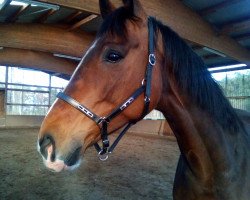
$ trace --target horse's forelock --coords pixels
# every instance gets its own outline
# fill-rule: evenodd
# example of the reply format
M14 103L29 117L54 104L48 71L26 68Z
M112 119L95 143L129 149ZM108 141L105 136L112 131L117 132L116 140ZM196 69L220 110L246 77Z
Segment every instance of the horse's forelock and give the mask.
M139 20L140 19L136 16L134 14L131 10L129 10L125 7L120 7L113 12L108 15L104 20L97 34L97 37L100 37L107 34L111 34L113 36L117 36L126 39L127 37L127 32L126 21L129 20L135 22Z

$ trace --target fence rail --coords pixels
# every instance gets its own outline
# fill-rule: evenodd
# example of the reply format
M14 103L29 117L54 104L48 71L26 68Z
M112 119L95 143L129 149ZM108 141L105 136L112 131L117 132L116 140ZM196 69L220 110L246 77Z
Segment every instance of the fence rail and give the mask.
M243 110L250 111L250 96L237 96L233 97L228 97L229 100L232 106L235 108Z

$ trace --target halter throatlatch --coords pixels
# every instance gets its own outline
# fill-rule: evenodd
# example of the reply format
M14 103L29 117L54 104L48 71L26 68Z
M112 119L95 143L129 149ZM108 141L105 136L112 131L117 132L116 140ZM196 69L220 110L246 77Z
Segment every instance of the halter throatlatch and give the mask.
M102 142L102 146L101 148L97 142L94 145L98 153L99 159L103 161L108 159L108 154L112 152L120 140L130 127L137 122L143 118L149 111L150 99L151 93L151 89L152 69L156 62L156 58L154 52L154 30L151 18L148 18L149 45L149 57L148 63L146 68L145 77L142 82L142 85L127 99L120 105L109 114L105 117L101 117L97 115L89 109L72 98L62 92L59 92L56 97L66 102L78 110L96 123L100 129L100 133ZM125 126L111 146L108 137L108 126L111 120L113 119L122 112L134 102L143 92L144 94L144 108L140 118L134 121L131 121Z

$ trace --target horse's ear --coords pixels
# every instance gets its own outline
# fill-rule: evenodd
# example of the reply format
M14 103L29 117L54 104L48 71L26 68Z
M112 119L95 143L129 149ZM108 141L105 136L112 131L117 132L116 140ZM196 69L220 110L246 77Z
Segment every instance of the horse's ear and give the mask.
M147 17L147 16L140 2L138 1L140 0L123 0L124 6L124 7L128 9L129 12L134 13L132 14L142 19L146 17Z
M108 0L99 0L99 2L100 12L103 19L108 15L115 10L115 8L112 3Z

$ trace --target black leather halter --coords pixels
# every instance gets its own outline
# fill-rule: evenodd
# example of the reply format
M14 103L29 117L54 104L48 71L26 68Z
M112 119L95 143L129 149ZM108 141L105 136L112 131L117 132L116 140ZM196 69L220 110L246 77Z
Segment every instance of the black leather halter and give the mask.
M62 92L58 92L57 98L58 98L66 102L78 110L96 123L100 129L100 131L102 142L102 148L96 142L94 145L98 153L100 160L105 160L108 158L108 154L112 152L122 137L131 126L143 118L149 111L150 99L151 93L151 89L152 69L156 62L156 58L154 52L155 47L154 46L154 30L151 18L148 18L149 46L149 60L146 68L145 77L142 81L142 86L137 89L134 93L115 109L108 115L104 117L101 117L97 115L89 109L72 98ZM124 128L111 146L110 147L108 136L108 125L112 119L113 119L118 115L136 100L144 91L144 108L140 118L136 120L129 122Z

